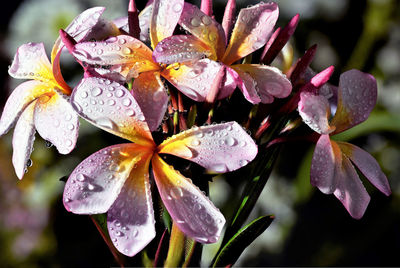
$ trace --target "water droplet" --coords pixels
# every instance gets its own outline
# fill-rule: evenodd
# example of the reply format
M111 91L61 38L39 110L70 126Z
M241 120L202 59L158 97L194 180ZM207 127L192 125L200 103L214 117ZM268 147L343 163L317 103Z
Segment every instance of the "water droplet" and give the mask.
M137 229L133 229L131 234L132 236L133 237L137 237L139 232Z
M123 94L125 94L123 90L119 89L118 89L115 94L116 97L121 97L125 95Z
M132 109L128 109L126 112L127 115L130 116L134 116L135 114L134 110Z
M123 233L119 231L117 231L116 230L115 235L119 237L123 236Z
M243 140L239 142L239 146L241 147L245 147L247 143L245 143L247 142Z
M211 237L207 240L211 243L214 243L218 241L218 238L214 236L212 237Z
M110 106L114 106L116 102L114 101L116 100L111 99L107 101L107 104Z
M98 125L106 128L113 129L114 127L114 122L112 121L108 118L100 118L95 121Z
M77 175L76 178L77 180L83 182L86 178L87 177L83 174L81 173Z
M49 141L46 140L45 143L46 148L49 148L53 146L53 144Z
M86 91L82 91L84 92L81 92L80 96L82 97L80 98L87 98L88 97L88 93Z
M65 144L68 148L69 147L73 145L73 142L69 139L68 138L65 142Z
M181 188L177 187L174 187L170 190L170 194L172 198L177 199L183 196L183 193Z
M200 131L200 132L195 135L199 138L200 138L204 137L204 133Z
M239 165L242 167L248 164L250 162L248 160L242 159L239 161Z
M28 159L26 163L26 167L31 167L33 163L31 159Z
M158 52L163 52L164 49L163 48L161 45L158 45L155 50Z
M126 40L124 38L120 38L118 41L119 44L122 45L126 43Z
M124 47L122 51L124 53L122 54L128 55L132 53L132 50L128 47Z
M89 191L90 189L91 191L94 190L95 187L93 187L95 186L89 183L87 186Z
M216 164L210 168L212 169L210 170L220 173L226 172L227 168L225 164Z
M194 146L199 146L201 142L199 141L201 140L195 139L191 141L191 145Z
M225 141L228 146L232 146L236 145L237 142L235 138L231 137L227 137L225 140Z
M210 18L208 16L204 15L203 17L202 15L201 21L202 21L205 26L206 24L206 26L211 24L212 22Z
M190 22L193 27L198 27L200 24L201 23L199 19L195 17L193 17Z
M97 52L98 56L99 55L103 54L103 50L102 49L98 49Z
M182 4L178 3L173 6L173 11L176 12L180 12L182 9Z
M95 88L92 88L91 92L93 96L98 96L102 93L102 89L98 87L93 87Z
M69 124L68 127L69 130L73 130L74 129L74 125L73 124Z
M122 104L125 106L127 106L131 105L132 101L128 98L126 98L122 100Z
M65 198L64 201L66 203L71 202L71 199L67 198Z

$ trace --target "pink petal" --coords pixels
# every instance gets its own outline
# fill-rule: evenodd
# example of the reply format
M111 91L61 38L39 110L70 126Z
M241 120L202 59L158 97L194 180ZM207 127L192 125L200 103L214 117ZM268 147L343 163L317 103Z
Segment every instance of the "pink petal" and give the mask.
M206 15L211 16L213 15L212 8L212 0L201 0L201 3L200 10L206 14Z
M72 90L71 89L65 81L62 75L60 65L61 49L56 55L52 63L52 68L54 79L56 80L60 90L64 93L68 95L70 95Z
M0 121L0 135L3 135L8 132L25 108L34 100L40 96L44 94L53 92L53 88L46 84L38 81L32 80L34 81L28 81L21 84L16 88L14 90L9 97L4 107L2 115Z
M165 206L180 230L188 236L201 243L214 243L218 240L225 222L224 216L221 213L203 193L189 180L173 169L173 167L168 165L156 154L152 160L153 171L158 190Z
M88 9L83 12L76 17L74 19L66 28L65 31L70 35L78 42L82 40L97 23L101 15L105 9L104 7L95 7ZM60 37L58 37L53 47L51 54L52 63L56 55L63 46L63 44Z
M258 93L255 87L257 85L256 84L253 78L247 73L238 68L232 69L234 68L229 68L228 70L231 74L232 76L235 80L236 85L239 87L242 92L244 96L249 102L253 104L257 104L261 102L261 97ZM264 102L271 103L273 102L273 97L268 94L264 94L263 98Z
M241 10L236 21L229 43L222 60L225 64L229 65L246 56L265 45L265 44L272 33L273 29L278 17L279 13L278 7L276 3L260 3L260 4L247 8Z
M239 64L237 65L231 66L240 74L245 72L247 74L253 79L254 87L261 99L261 103L271 103L271 96L278 98L284 98L288 97L292 90L292 86L290 82L282 72L278 69L274 67L264 65L252 64ZM248 76L245 76L241 79L244 79Z
M155 237L154 214L149 179L149 164L150 158L146 158L147 162L141 161L131 172L116 200L108 211L107 220L108 232L115 247L122 253L128 256L134 256L140 251Z
M155 131L160 125L164 117L167 107L169 98L165 88L158 72L146 72L139 75L139 77L134 80L132 87L132 94L142 110L150 130L151 131Z
M354 168L347 157L345 155L342 160L342 166L340 170L337 175L338 176L337 187L334 194L341 202L352 217L356 219L360 219L364 214L370 200L370 197L367 192L365 188L361 182Z
M184 4L184 0L171 0L167 1L159 0L154 0L152 6L152 13L150 23L150 34L151 44L154 49L159 42L163 39L172 35L180 17L183 9Z
M152 51L144 44L138 40L126 35L121 35L116 37L112 37L102 42L85 42L76 44L74 52L74 56L79 60L94 65L103 65L107 66L120 65L129 69L133 69L137 73L152 70L157 70L160 68L152 59Z
M257 146L249 135L244 131L240 125L235 122L227 122L227 123L198 127L194 127L191 129L180 133L163 142L159 147L159 153L166 153L175 155L187 159L200 165L212 172L222 173L238 169L246 165L253 160L257 153Z
M328 100L324 97L319 95L315 95L311 93L307 92L302 92L300 95L300 100L298 104L298 109L299 113L303 120L309 127L315 131L320 134L328 134L335 130L335 127L331 127L329 124L330 112L330 108Z
M43 43L27 43L29 44L24 44L19 47L16 53L12 64L8 71L10 75L15 78L26 79L33 79L48 82L49 80L54 81L54 78L52 72L52 67L47 57Z
M17 176L20 179L22 179L25 173L27 162L29 160L31 153L33 149L33 145L35 138L35 130L33 121L33 117L36 101L34 101L27 106L24 110L19 119L15 127L12 140L13 150L12 162Z
M224 14L222 23L222 27L223 27L226 39L229 37L234 23L235 18L236 6L236 0L228 0L227 5L226 3Z
M155 62L167 64L179 63L186 62L195 61L208 56L211 54L210 48L194 36L186 35L175 35L165 39L158 43L153 53L153 58Z
M348 143L342 142L338 142L339 147L342 151L351 161L363 174L373 185L383 193L388 196L391 194L390 186L387 178L381 169L378 163L370 154L358 147L354 145Z
M80 163L71 174L65 186L64 190L63 199L65 208L69 211L78 214L95 214L107 212L118 196L126 180L134 167L143 158L148 156L148 151L145 147L130 143L128 144L121 144L108 147L98 151L93 154Z
M322 192L326 194L331 194L336 190L337 180L338 180L336 172L340 168L342 160L340 149L336 143L330 141L329 135L321 135L316 145L312 159L311 169L310 173L311 185L315 186Z
M179 24L187 31L199 39L204 43L209 46L212 50L212 54L209 58L213 60L221 59L225 50L226 40L223 28L215 19L203 13L200 9L193 5L185 3L183 11L179 21Z
M226 72L225 77L225 81L224 86L219 89L219 93L217 97L217 99L222 99L226 98L232 94L236 88L237 84L236 83L236 78L237 73L230 68L226 66L225 65Z
M91 77L83 79L75 89L71 96L71 103L78 114L96 126L118 136L143 145L153 146L154 143L143 113L135 99L126 88L119 84L102 78Z
M337 110L330 124L336 126L335 134L339 133L361 123L366 120L376 103L377 97L377 84L375 79L372 75L353 69L342 74L340 77L338 92L338 103Z
M39 98L36 106L34 120L36 129L42 138L49 141L56 146L57 150L62 154L67 154L74 149L78 137L79 123L78 116L65 96L64 96L57 93L52 96L43 96Z
M103 40L111 36L116 36L122 34L118 27L111 21L104 19L100 18L96 24L97 25L93 26L83 39L82 38L79 42L87 41L98 40L98 41Z
M172 84L179 90L184 94L193 100L201 102L205 100L206 96L212 85L213 84L209 81L213 81L215 77L219 70L223 66L219 63L208 59L204 59L193 63L188 63L175 66L177 67L170 66L164 70L161 74L163 76ZM233 81L227 81L231 83Z

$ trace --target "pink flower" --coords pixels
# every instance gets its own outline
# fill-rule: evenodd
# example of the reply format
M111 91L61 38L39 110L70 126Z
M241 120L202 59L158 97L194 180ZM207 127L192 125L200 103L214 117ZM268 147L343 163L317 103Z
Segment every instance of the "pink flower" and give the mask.
M340 200L352 217L358 219L362 217L370 201L370 197L361 182L353 165L378 189L386 195L390 195L391 191L388 181L375 159L369 154L357 146L348 143L330 140L330 136L340 133L366 120L376 103L377 95L377 87L375 78L371 75L355 70L350 70L341 75L337 93L338 97L337 108L334 117L330 120L330 105L325 97L307 92L302 92L300 101L298 106L299 112L305 123L321 135L316 145L312 160L311 171L311 184L317 187L325 194L333 194Z
M221 99L231 95L236 86L240 88L246 99L253 104L261 103L272 103L274 98L285 98L290 94L292 87L290 81L283 75L279 69L270 66L257 64L233 64L236 62L264 46L271 35L279 13L277 3L261 3L252 7L246 8L240 11L229 42L226 47L226 35L223 28L215 19L199 10L196 6L185 3L179 23L185 30L192 34L191 36L178 35L166 38L159 43L153 53L153 59L158 63L170 64L178 62L183 64L176 70L172 68L167 70L167 79L177 88L184 87L186 91L192 93L188 96L197 101L205 101L208 92L202 81L213 81L210 72L215 73L224 65L226 66L226 82L220 89L217 98ZM168 79L168 77L172 77L176 79Z
M76 214L85 214L108 213L108 229L111 239L118 250L125 255L133 256L147 245L155 236L153 207L150 191L149 166L151 162L154 179L163 202L175 223L184 234L202 243L215 243L219 237L225 220L222 214L200 190L160 157L160 154L171 154L194 162L213 172L221 173L235 170L249 163L257 155L257 147L251 137L235 122L193 128L173 136L157 146L154 142L144 116L137 102L127 89L115 82L101 78L84 78L74 90L71 99L73 105L81 116L98 127L134 143L119 144L105 148L93 154L83 161L71 174L66 184L63 198L66 209Z

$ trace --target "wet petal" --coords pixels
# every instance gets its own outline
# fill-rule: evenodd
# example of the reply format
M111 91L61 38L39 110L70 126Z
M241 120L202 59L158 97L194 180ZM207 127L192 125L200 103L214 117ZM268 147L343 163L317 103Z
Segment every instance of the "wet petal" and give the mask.
M335 134L343 131L361 123L366 120L376 103L377 97L377 84L375 79L372 75L353 69L342 74L340 77L338 92L338 101L337 110L330 124L336 126Z
M169 64L187 62L194 61L210 56L211 52L210 48L194 36L186 35L175 35L165 39L158 43L153 53L153 57L154 61L160 63Z
M43 43L27 43L29 44L24 44L19 47L16 53L12 64L8 71L10 75L15 78L26 79L32 79L39 80L45 82L55 82L52 72L52 68L50 63L47 57Z
M272 97L273 101L273 97L280 98L284 98L288 97L292 90L292 86L290 82L282 72L277 68L269 66L264 65L252 64L239 64L230 67L234 68L240 75L244 72L248 74L252 79L254 83L254 87L261 99L261 103L270 103ZM246 79L247 76L243 76L245 77L241 79Z
M159 66L152 61L152 51L144 44L141 41L126 35L121 35L116 37L112 37L102 42L85 42L76 44L74 52L74 55L77 59L90 64L94 64L106 66L115 65L122 65L130 69L134 69L137 73L152 70L158 70Z
M241 9L235 25L227 48L222 60L225 64L229 65L238 60L246 56L265 45L265 44L272 33L273 29L278 18L279 12L278 7L276 3L261 3L250 8Z
M358 147L354 145L348 143L342 142L338 142L339 147L342 151L351 161L374 186L387 196L391 194L390 186L388 180L386 176L382 171L378 163L370 154Z
M180 18L179 23L184 29L199 39L211 48L212 52L210 59L215 60L222 58L225 48L226 40L224 31L221 25L209 16L203 13L200 9L193 5L186 3L184 5L184 9Z
M337 175L338 176L337 187L334 194L341 202L352 217L356 219L360 219L363 215L370 201L370 197L367 192L365 188L359 178L354 168L347 157L343 156L342 162L342 166L340 170Z
M165 206L180 230L188 236L201 243L214 243L218 240L225 222L225 218L207 197L203 194L199 188L192 184L190 180L182 175L167 164L156 154L152 160L153 171L158 190Z
M164 117L167 108L168 102L168 95L158 72L146 72L139 75L139 77L134 80L132 87L132 94L137 101L145 117L147 123L149 127L150 131L154 131L160 126L161 122Z
M153 146L154 143L143 113L135 99L127 89L118 83L102 78L91 77L83 79L75 89L71 97L71 103L78 114L96 126L118 136L143 145Z
M88 9L83 12L76 17L74 19L66 28L65 31L70 35L78 42L82 40L97 23L101 15L105 9L104 7L95 7ZM52 63L56 56L59 51L63 46L63 44L60 37L58 37L53 47L51 54Z
M152 6L152 12L150 22L150 37L153 50L161 40L172 35L180 17L183 9L184 0L171 0L167 1L159 0L154 0Z
M200 102L204 101L206 97L208 92L212 85L211 81L213 81L215 77L222 65L214 61L208 59L204 59L193 63L189 63L177 65L173 67L171 65L160 74L166 78L166 79L185 95L194 100Z
M256 88L257 84L255 80L247 73L243 71L239 68L234 68L236 69L230 68L230 72L234 78L237 85L240 89L242 92L244 96L249 102L253 104L257 104L261 102L261 97L258 92ZM263 99L265 103L272 103L273 101L273 97L268 94L264 94Z
M150 158L144 158L136 164L136 168L133 168L120 193L108 212L107 226L110 237L115 247L122 253L128 256L134 256L146 246L155 236L154 217L153 204L151 198L151 193L149 181L149 166Z
M58 88L64 93L68 95L70 95L72 90L71 89L65 81L62 75L60 65L61 50L60 50L55 57L52 63L52 68L54 79L56 80L58 84Z
M22 179L25 173L27 167L27 163L30 157L31 153L33 149L33 145L35 137L35 130L33 121L33 117L36 101L34 101L25 108L18 121L15 127L12 140L13 150L12 162L17 176L20 179Z
M56 93L52 96L43 96L39 98L36 106L34 119L36 128L40 136L44 139L49 141L56 146L57 150L62 154L67 154L73 150L77 140L79 128L79 123L78 116L65 96Z
M25 108L35 99L42 95L47 94L53 94L53 88L45 83L33 80L34 81L28 81L21 84L16 88L14 90L9 97L4 107L2 115L0 121L0 135L6 134L13 125Z
M342 160L341 153L340 149L336 143L330 141L329 135L321 135L316 145L312 159L311 169L310 173L311 185L315 186L322 192L326 194L330 194L334 192L336 188L338 178L336 173L340 168Z
M107 212L118 196L122 188L132 169L144 158L149 158L150 153L145 147L135 144L130 143L116 145L105 148L96 152L81 162L71 174L65 186L64 190L63 199L65 208L69 211L78 214L95 214Z
M329 126L330 110L330 106L328 101L325 97L307 92L302 92L300 95L300 100L298 104L298 109L299 113L303 120L309 127L315 131L320 134L328 134L335 130L335 127Z
M227 122L227 123L198 127L196 127L173 136L162 143L159 147L159 153L166 153L175 155L192 161L204 167L212 172L222 173L238 169L246 165L253 160L257 153L257 147L253 140L243 129L240 125L235 122Z
M236 80L237 73L232 70L232 69L226 66L225 67L226 71L225 78L225 82L224 86L220 88L219 95L218 93L217 99L223 99L229 96L233 93L236 88L237 85Z

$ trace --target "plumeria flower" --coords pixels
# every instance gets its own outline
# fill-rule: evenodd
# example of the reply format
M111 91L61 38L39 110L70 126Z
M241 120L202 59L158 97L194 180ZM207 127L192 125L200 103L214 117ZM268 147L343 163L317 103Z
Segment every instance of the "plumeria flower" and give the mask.
M370 201L370 197L361 182L353 165L378 189L386 195L391 195L391 190L387 179L376 160L369 154L357 146L345 142L333 141L330 137L361 123L366 120L376 103L377 95L377 87L375 78L371 75L355 70L350 70L341 75L337 91L338 99L336 112L332 119L328 100L323 95L317 95L307 92L302 92L298 108L303 121L311 128L321 135L318 140L312 159L311 172L311 184L319 188L322 193L329 194L333 193L342 203L352 217L358 219L362 217Z
M16 123L13 136L13 156L12 161L18 178L21 180L25 172L26 166L33 148L33 143L36 129L42 138L49 141L56 146L57 150L62 154L68 154L75 146L78 134L79 123L77 115L70 105L67 96L71 93L71 89L64 81L60 74L59 64L51 64L46 55L43 43L28 43L19 47L9 70L9 74L14 78L27 79L33 79L19 85L10 95L5 105L0 121L0 135L4 135Z
M219 237L225 221L224 217L205 195L187 178L183 176L161 158L159 154L171 154L194 162L213 172L222 173L238 169L253 160L257 153L257 147L251 137L235 122L193 128L173 136L156 146L144 116L137 102L127 89L115 82L106 79L100 80L93 77L83 79L73 92L71 102L81 116L95 125L113 134L133 142L111 146L96 152L80 163L70 176L65 186L63 200L67 210L77 214L94 214L107 212L107 224L110 237L116 248L125 255L133 256L147 245L155 237L154 216L150 187L149 168L150 162L154 179L163 202L178 228L188 236L202 243L215 243Z
M226 35L223 27L210 16L204 13L194 5L185 3L179 23L186 31L193 34L189 36L183 35L172 36L161 41L153 52L153 57L156 62L170 64L178 62L183 64L177 69L168 69L168 77L174 78L169 81L178 88L186 87L196 94L195 100L202 101L206 98L208 91L204 84L210 80L210 72L215 72L224 65L226 66L226 84L221 87L217 98L221 99L231 95L237 84L247 100L254 104L261 103L273 103L274 97L285 98L290 94L292 87L290 82L280 70L271 66L256 64L234 64L239 60L264 46L271 35L279 13L277 3L263 3L241 10L237 19L229 42L226 47Z

